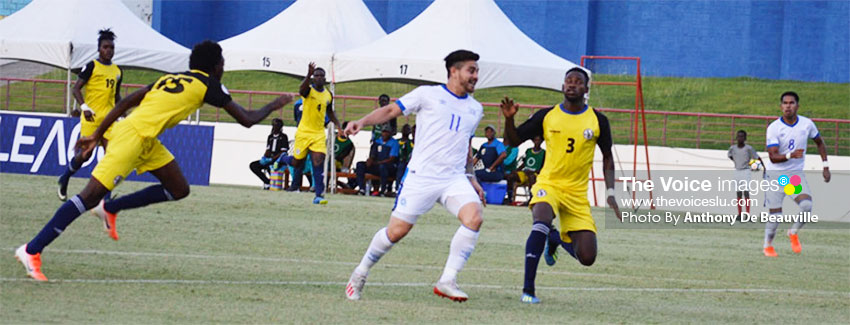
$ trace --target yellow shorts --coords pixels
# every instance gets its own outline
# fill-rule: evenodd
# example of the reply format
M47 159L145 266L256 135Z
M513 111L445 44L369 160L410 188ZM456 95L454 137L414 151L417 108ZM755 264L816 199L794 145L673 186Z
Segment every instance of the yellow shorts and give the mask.
M517 173L519 180L518 184L516 185L523 185L527 183L529 179L525 172L520 170Z
M571 240L567 233L573 231L588 230L596 233L597 231L594 220L591 214L590 204L587 198L587 194L586 189L581 191L569 190L551 184L543 183L539 181L532 188L533 197L529 205L530 209L537 203L545 202L550 205L560 221L560 231L561 237L564 242L570 243Z
M140 136L136 130L130 123L119 121L114 124L109 139L109 148L101 161L100 160L91 175L108 189L111 190L124 179L135 169L137 174L160 168L174 160L174 156L169 151L157 138L149 138Z
M294 147L292 151L294 159L301 160L307 156L308 151L316 152L326 154L327 150L326 137L324 134L296 134L295 139Z

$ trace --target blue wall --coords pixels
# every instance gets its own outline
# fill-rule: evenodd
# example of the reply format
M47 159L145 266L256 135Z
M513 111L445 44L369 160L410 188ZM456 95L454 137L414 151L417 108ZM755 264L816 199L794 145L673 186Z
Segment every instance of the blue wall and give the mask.
M577 63L582 55L638 56L642 58L643 75L706 77L726 77L749 76L762 78L836 82L850 82L850 1L598 1L496 0L498 4L520 29L548 50ZM248 30L271 18L294 1L250 1L218 0L196 1L154 0L153 27L186 47L205 39L222 40ZM366 4L388 34L406 24L430 4L431 0L364 0Z
M32 174L58 176L65 171L67 162L73 155L73 147L79 134L80 118L59 117L35 114L21 114L1 113L0 118L0 173ZM188 182L193 185L209 185L209 180L214 132L214 128L210 126L187 125L181 124L164 132L159 138L174 156ZM102 157L102 153L94 156L73 176L83 178L89 178L98 160ZM135 181L159 182L156 178L148 173L138 175L131 173L127 179Z

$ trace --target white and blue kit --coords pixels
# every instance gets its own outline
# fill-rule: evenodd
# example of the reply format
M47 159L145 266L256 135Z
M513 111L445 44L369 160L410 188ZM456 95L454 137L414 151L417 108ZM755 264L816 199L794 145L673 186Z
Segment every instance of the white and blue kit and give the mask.
M483 106L469 94L458 96L453 93L444 85L421 86L396 100L404 115L416 114L416 143L391 215L414 225L418 216L430 210L436 202L441 203L450 213L457 215L460 208L469 202L481 202L465 173L469 149L469 142L483 116Z
M802 193L791 195L794 200L798 195L805 194L811 196L809 187L803 172L807 145L809 139L814 139L820 136L817 128L812 120L797 114L797 121L793 124L787 124L781 117L768 126L766 134L766 148L777 147L779 154L785 155L799 149L803 150L803 158L792 158L784 162L774 163L770 160L766 161L766 179L778 180L781 175L785 175L789 178L795 174L801 177ZM778 209L782 207L782 201L786 195L783 188L785 184L780 184L778 191L765 191L765 206L770 209Z

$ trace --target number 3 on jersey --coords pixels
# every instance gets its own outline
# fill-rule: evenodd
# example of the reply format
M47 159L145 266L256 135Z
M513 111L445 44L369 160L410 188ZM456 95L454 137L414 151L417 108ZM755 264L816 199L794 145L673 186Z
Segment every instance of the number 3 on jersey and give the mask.
M575 139L571 138L568 138L567 148L566 152L568 153L572 153L574 150L574 145Z

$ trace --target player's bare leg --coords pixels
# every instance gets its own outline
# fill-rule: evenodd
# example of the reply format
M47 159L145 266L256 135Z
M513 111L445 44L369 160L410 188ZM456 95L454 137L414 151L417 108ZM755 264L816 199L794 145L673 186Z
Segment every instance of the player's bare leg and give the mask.
M457 275L463 268L475 248L478 238L480 226L483 222L482 212L483 208L481 204L477 202L471 202L464 205L459 209L457 215L462 224L456 232L451 242L450 251L443 273L434 288L434 293L440 296L454 301L461 302L468 300L468 295L459 289L457 283ZM452 198L447 199L447 208L452 209L450 206Z
M396 243L406 236L414 225L399 218L391 217L387 226L381 229L376 232L360 263L352 273L348 283L345 289L346 297L350 300L359 300L368 275L369 271L392 247Z

